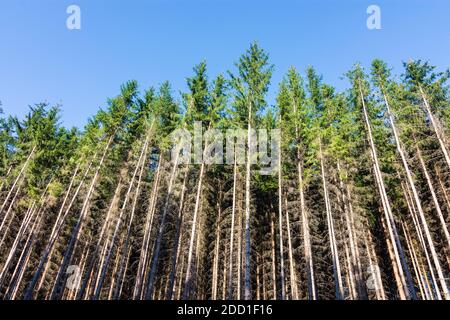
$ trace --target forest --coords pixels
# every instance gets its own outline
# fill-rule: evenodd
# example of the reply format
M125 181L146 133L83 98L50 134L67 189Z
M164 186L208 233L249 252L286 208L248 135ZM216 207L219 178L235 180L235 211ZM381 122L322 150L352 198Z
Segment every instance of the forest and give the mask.
M140 88L136 81L125 82L116 96L107 100L104 107L88 120L84 128L67 128L61 125L61 107L42 102L32 106L23 118L0 115L0 299L7 300L434 300L450 300L450 117L449 70L438 70L425 60L404 61L402 74L395 74L385 62L376 59L366 69L357 63L344 75L348 89L341 92L323 81L321 74L312 67L300 71L291 67L278 87L276 103L269 105L267 97L274 68L265 50L254 42L228 71L210 80L206 62L200 62L187 79L187 90L178 98L168 81L154 88ZM204 130L241 128L247 132L246 143L250 146L252 129L279 129L281 133L277 170L269 175L261 174L247 151L244 163L216 165L181 161L181 156L170 157L176 144L170 134L177 129L193 130L199 120ZM209 141L205 137L201 152L207 152Z

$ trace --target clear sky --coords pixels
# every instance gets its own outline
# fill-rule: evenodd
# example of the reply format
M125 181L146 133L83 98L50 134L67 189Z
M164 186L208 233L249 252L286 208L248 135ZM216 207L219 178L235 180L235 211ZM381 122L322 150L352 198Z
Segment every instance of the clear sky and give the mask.
M367 67L373 58L382 58L401 73L401 63L411 58L427 59L442 70L450 66L450 0L308 0L129 0L125 1L109 0L0 0L0 98L5 113L22 116L31 104L46 101L52 104L61 104L63 110L62 121L65 125L82 127L98 108L105 105L106 98L117 94L121 83L130 79L138 80L141 90L169 79L176 94L185 89L185 78L191 75L193 66L204 59L208 62L210 77L233 69L233 64L254 39L270 53L271 61L276 67L268 100L273 104L279 82L291 64L303 72L307 65L313 65L324 76L324 80L342 90L348 85L341 77L357 60ZM66 7L76 3L81 9L81 30L67 30L66 25ZM381 9L382 30L370 30L366 27L367 7L376 3Z

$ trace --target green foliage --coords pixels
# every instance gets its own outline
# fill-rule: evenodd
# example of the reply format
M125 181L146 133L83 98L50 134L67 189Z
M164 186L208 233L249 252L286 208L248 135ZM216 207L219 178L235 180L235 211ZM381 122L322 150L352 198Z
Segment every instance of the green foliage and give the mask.
M417 185L419 200L423 200L430 222L434 219L435 208L430 204L428 186L419 167L414 163L418 145L423 149L439 201L444 203L448 184L448 171L439 156L440 149L429 123L429 116L424 109L424 95L438 122L449 132L450 124L449 71L437 72L428 62L416 61L405 63L405 73L401 79L395 78L385 62L377 59L372 62L370 75L357 63L346 75L351 86L348 91L338 92L323 80L313 67L308 67L303 76L292 66L280 83L275 106L269 106L266 99L274 67L269 63L269 55L254 42L237 62L235 71L209 80L206 61L196 65L187 81L188 90L177 100L168 81L141 93L135 80L123 84L118 95L108 100L106 106L90 118L82 131L65 128L59 124L60 109L46 104L33 105L23 120L13 117L5 119L0 108L0 196L16 216L12 219L8 242L30 204L42 198L46 206L43 223L54 222L59 208L69 208L63 201L66 194L73 195L77 186L81 186L62 228L49 272L53 272L53 261L61 258L61 251L70 238L67 234L77 222L85 200L87 205L81 230L72 254L80 261L95 264L100 254L112 249L112 260L129 269L122 274L124 297L133 287L127 281L139 262L149 216L154 222L148 230L148 250L152 250L155 231L163 222L167 225L162 238L161 262L156 271L158 277L164 271L177 241L173 236L181 222L189 224L192 218L199 182L199 165L193 165L174 170L169 162L162 162L158 183L154 183L157 159L165 158L173 144L170 133L181 128L192 130L195 121L201 121L204 129L256 129L281 129L281 174L262 175L257 172L259 165L251 165L250 181L243 176L245 166L204 166L196 238L196 267L199 271L198 283L211 279L204 275L214 266L226 266L223 261L207 262L216 235L220 236L219 246L229 241L231 232L242 235L245 186L250 185L251 258L272 261L272 253L264 247L269 242L271 224L287 233L284 220L280 228L278 218L272 219L278 205L279 177L281 181L282 215L291 220L292 242L285 246L293 254L300 282L304 277L298 270L306 270L303 255L303 231L309 229L319 291L327 287L329 251L326 234L328 222L336 225L338 258L351 265L343 253L347 237L346 213L350 213L357 243L360 247L362 265L367 265L366 248L359 236L383 234L379 214L383 206L375 180L374 157L379 163L383 182L396 220L409 218L404 191L404 172L393 137L392 115ZM390 261L383 253L385 234L375 244L377 259ZM185 252L187 232L192 229L182 227L180 256ZM31 235L40 237L54 226L50 223ZM331 209L330 221L325 221L325 193ZM19 190L17 203L7 195L9 190ZM173 192L168 195L169 172L173 172ZM141 150L146 150L144 166L138 167ZM111 241L110 232L118 226L117 241ZM260 270L264 283L268 278L267 269L264 265ZM166 278L155 283L162 294ZM109 269L105 278L121 280ZM235 230L231 230L231 212L236 215ZM133 174L141 168L143 173L138 182ZM438 177L437 165L442 175L442 186L437 185ZM368 131L373 135L374 151L369 144ZM218 253L217 260L229 255L226 250ZM96 239L106 220L103 238ZM23 168L23 174L13 188L13 182ZM439 223L433 221L432 232L438 231ZM102 243L101 250L91 248L94 243ZM168 211L167 220L160 219L163 211ZM279 250L279 237L273 251ZM127 242L127 251L119 246ZM71 180L75 185L67 192ZM34 268L36 257L30 256ZM144 141L148 143L148 149L143 149ZM324 192L323 176L328 192ZM383 276L387 283L392 276ZM110 207L112 215L106 219ZM349 272L345 265L341 272ZM211 292L206 285L203 292ZM185 171L186 184L182 186Z
M249 123L253 125L259 112L263 111L267 105L265 97L269 87L270 81L273 71L273 65L269 64L269 55L254 42L243 56L242 55L236 64L237 72L236 74L229 72L230 80L230 85L233 90L233 113L240 123L245 124Z

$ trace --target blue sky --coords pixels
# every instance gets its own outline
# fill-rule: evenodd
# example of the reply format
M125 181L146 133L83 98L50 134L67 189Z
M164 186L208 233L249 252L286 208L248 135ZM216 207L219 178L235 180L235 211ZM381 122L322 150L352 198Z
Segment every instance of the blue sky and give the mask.
M121 83L130 79L137 79L142 90L152 85L156 86L165 80L171 81L175 94L186 89L185 78L192 74L192 67L202 60L208 61L210 78L219 73L234 70L233 64L254 39L269 52L275 69L268 101L274 103L278 84L289 67L293 65L302 71L309 65L316 67L326 81L341 90L347 88L347 82L340 78L357 60L367 67L373 58L383 58L400 74L401 62L413 58L427 59L442 70L450 66L450 1L446 0L341 0L290 0L130 0L126 1L106 0L0 0L0 98L5 113L22 116L28 109L28 105L44 101L62 105L63 112L61 120L64 125L82 127L100 106L105 106L106 98L117 95ZM66 7L76 3L81 9L82 30L68 30L66 26ZM370 30L366 28L367 6L375 4L381 8L382 30Z

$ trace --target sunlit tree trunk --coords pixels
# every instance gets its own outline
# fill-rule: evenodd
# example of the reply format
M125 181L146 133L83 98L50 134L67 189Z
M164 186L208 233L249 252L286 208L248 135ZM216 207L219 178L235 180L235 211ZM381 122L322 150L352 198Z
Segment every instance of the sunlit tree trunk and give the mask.
M438 217L441 225L442 230L445 236L447 243L447 250L450 249L450 235L447 227L446 222L444 217L438 200L435 191L434 187L432 183L431 178L428 172L428 170L423 159L422 154L420 149L416 142L416 149L420 164L426 180L427 184L432 196L433 202L435 206L436 212L438 213Z
M251 242L250 219L250 201L251 193L250 195L251 179L251 156L252 158L251 149L252 142L251 139L251 132L252 106L252 102L249 103L248 118L247 143L247 151L246 172L245 195L245 246L244 287L244 299L249 301L252 297L251 290Z
M47 274L49 268L50 262L55 246L57 240L60 235L62 228L67 216L69 213L72 206L78 195L81 188L84 184L84 182L92 166L93 162L91 160L84 173L66 210L64 211L66 203L75 182L75 180L79 167L77 166L66 193L50 235L49 240L40 259L38 267L32 279L25 292L25 299L32 299L33 291L40 278L37 290L39 292Z
M104 149L102 157L97 167L93 178L89 187L88 192L85 199L78 219L73 229L72 234L61 264L59 270L58 274L55 281L54 289L52 290L51 297L52 300L58 297L60 287L60 283L65 275L67 267L69 264L72 257L73 250L77 242L82 224L88 212L88 206L90 202L92 194L96 185L99 174L107 155L109 149L114 137L114 134L110 136L110 137Z
M389 115L390 120L396 143L397 151L401 157L402 161L413 196L425 233L431 253L440 281L444 294L448 291L441 268L431 236L419 196L408 164L402 147L394 119L390 109L390 107L387 96L384 92L382 87L382 90L385 102ZM434 201L436 198L427 171L422 159L420 151L416 143L416 148L420 162L421 162L423 170L429 186L431 185L430 190L432 193ZM444 223L445 230L448 244L450 244L450 237ZM415 299L414 295L415 291L412 287L410 293L412 294L412 298ZM437 210L440 212L439 204L437 204Z
M443 131L441 127L435 118L434 114L433 114L425 93L422 87L419 84L419 89L424 103L427 114L434 132L435 132L437 138L446 162L450 170L450 157L449 153L446 148L445 143L445 136Z
M192 225L190 235L190 239L188 252L187 263L187 268L184 283L183 300L185 300L189 297L192 274L192 264L194 245L198 221L198 216L201 199L201 195L203 186L203 181L205 170L204 153L204 149L202 153L203 156L198 179L198 183L196 193L196 197L194 211L192 221ZM207 146L208 142L206 141L205 145Z
M233 261L234 243L235 227L236 205L236 197L237 175L237 170L236 151L235 153L234 159L233 182L233 191L232 210L231 217L230 240L229 254L228 281L228 299L232 299L233 289Z
M421 296L423 300L429 300L429 296L424 285L423 284L423 277L419 268L418 269L418 265L412 241L406 229L404 220L403 222L402 220L402 226L403 232L405 236L408 250L410 257L411 260L413 264L413 269L416 276L417 281Z
M329 197L326 177L324 165L324 159L322 151L321 142L319 142L320 146L319 154L319 158L321 167L322 185L324 194L324 198L326 210L328 230L331 251L333 263L333 271L335 286L335 291L336 299L340 300L344 299L343 284L342 280L341 269L336 241L334 226L333 218L331 210L331 206Z
M219 254L221 235L221 231L220 227L221 223L221 191L219 191L219 199L217 203L218 216L217 220L216 231L215 239L214 252L213 266L212 293L212 298L213 300L217 300L218 281L219 263Z
M145 295L145 299L150 299L153 295L158 262L159 262L159 258L162 240L166 226L166 220L169 206L171 198L173 192L173 188L174 182L177 176L179 157L180 150L177 150L175 158L172 162L172 166L173 165L170 177L167 193L165 198L163 210L157 234L157 237L153 253L147 284L147 291Z
M278 161L278 216L279 238L279 243L280 265L280 296L281 300L285 300L285 283L284 262L284 254L283 231L283 205L282 194L283 196L282 187L282 179L281 156L281 148L279 148Z
M391 205L388 198L381 172L376 149L372 134L372 131L363 94L360 83L359 85L360 96L363 108L363 114L369 141L371 153L370 153L374 171L375 178L381 199L385 216L387 232L392 243L392 249L395 266L393 266L394 270L397 270L398 274L397 282L400 298L403 300L410 298L410 292L409 288L414 291L410 273L407 265L402 245L400 241L392 212Z
M134 171L123 203L121 207L120 211L112 237L110 242L110 246L107 250L107 254L105 259L101 264L99 276L96 281L93 299L98 299L103 285L111 256L113 253L114 245L119 232L120 228L127 205L130 198L131 191L134 186L136 177L138 175L138 171L141 166L141 162L145 162L145 157L146 151L148 144L148 137L142 147L141 152ZM134 210L132 210L130 220L130 225L134 215ZM140 174L139 183L142 176L142 169ZM140 189L140 182L137 188ZM107 242L104 246L108 247Z
M295 300L299 300L299 296L297 284L297 278L295 270L295 263L293 255L293 250L291 233L290 224L289 211L287 208L287 199L285 199L286 203L285 202L286 210L286 223L287 227L288 243L288 248L290 267L290 278L291 294L291 298Z
M133 299L138 299L143 298L144 290L143 291L144 284L144 280L146 272L146 267L148 259L150 243L151 239L150 238L153 225L154 215L156 206L160 176L161 172L161 168L163 160L161 156L160 157L153 183L152 191L150 197L150 202L147 211L144 234L139 260L138 270L134 287L133 295Z
M28 156L25 162L21 168L21 169L9 191L1 207L0 208L0 214L2 213L4 209L16 186L22 177L23 174L35 152L36 146L34 146L32 150ZM7 217L2 218L5 220L6 218ZM2 226L3 224L5 222L2 222ZM1 231L1 226L0 229Z
M276 266L275 247L275 233L274 228L275 230L274 224L274 220L271 216L271 241L272 261L272 283L273 289L272 287L273 295L273 300L277 300L277 296L276 283L277 283L276 276Z
M176 236L175 236L173 252L172 259L171 273L169 277L169 281L168 290L166 296L167 300L172 300L173 296L175 279L177 270L177 266L179 258L181 247L181 238L183 226L184 210L184 202L186 190L186 186L187 180L189 173L189 165L187 165L184 176L179 207L178 212L178 221L176 229Z

